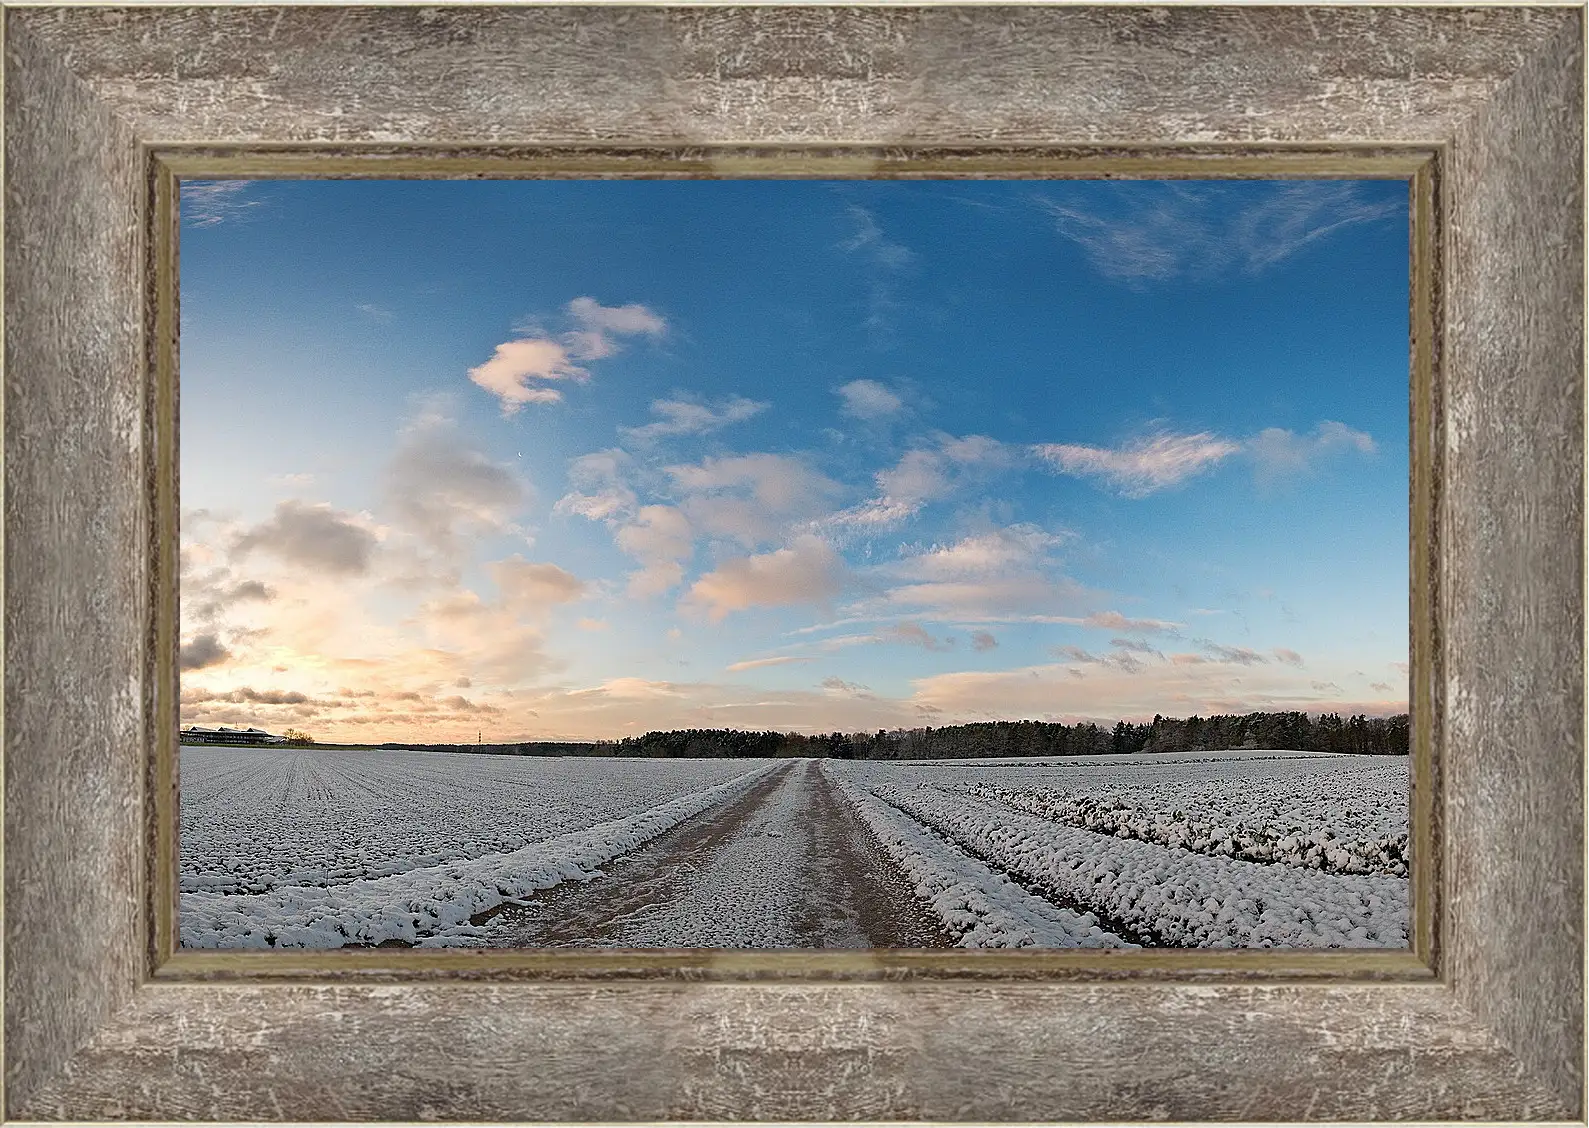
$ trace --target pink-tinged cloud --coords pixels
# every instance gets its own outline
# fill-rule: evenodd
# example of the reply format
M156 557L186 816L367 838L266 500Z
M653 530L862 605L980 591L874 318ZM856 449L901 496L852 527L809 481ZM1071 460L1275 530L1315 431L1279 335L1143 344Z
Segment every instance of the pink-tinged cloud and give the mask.
M1187 435L1159 434L1134 440L1118 448L1105 448L1074 444L1053 443L1035 445L1031 451L1052 469L1060 473L1101 479L1125 497L1138 498L1169 488L1210 469L1240 450L1240 445L1207 432Z
M586 591L585 582L555 564L526 561L516 555L507 559L488 564L487 571L497 585L502 605L519 612L529 614L542 614L553 606L580 598Z
M953 639L945 640L933 635L918 623L912 622L900 622L883 628L879 633L879 641L889 641L911 646L916 646L929 651L946 651L953 647Z
M991 632L978 630L972 633L971 638L973 650L977 652L986 652L997 648L999 644L997 639Z
M469 379L498 398L504 415L512 415L530 403L553 403L563 399L561 390L545 386L545 382L567 380L584 381L590 378L589 371L575 364L563 344L546 338L523 338L496 345L492 358L468 371Z
M1280 662L1296 667L1301 667L1304 663L1302 656L1297 652L1288 648L1278 647L1271 651Z
M632 522L619 528L613 537L619 549L640 562L643 568L629 575L629 594L641 598L662 594L683 580L683 563L693 555L694 531L685 515L673 506L651 505L639 508Z
M1117 611L1103 611L1088 615L1080 623L1084 626L1115 631L1143 633L1165 633L1172 632L1182 624L1174 622L1147 618L1137 619L1129 618Z
M764 658L747 660L733 663L726 666L725 670L729 672L740 672L792 664L806 663L815 660L810 656L776 656Z
M915 679L911 703L939 709L944 725L988 718L1147 720L1157 713L1177 717L1258 711L1355 712L1385 715L1406 711L1406 700L1343 701L1338 691L1316 689L1313 680L1276 667L1236 670L1218 663L1143 662L1132 666L1119 665L1083 651L1078 665L1062 664L1032 666L998 671L960 671Z
M233 556L241 558L257 550L264 551L287 563L312 571L346 576L361 575L368 571L378 538L368 519L333 507L326 503L312 504L296 500L288 500L277 504L270 518L237 536L232 545Z
M720 621L730 614L751 608L828 603L844 588L844 562L827 542L809 533L796 538L790 547L763 554L727 560L716 570L701 577L691 588L684 604L703 611L712 622Z

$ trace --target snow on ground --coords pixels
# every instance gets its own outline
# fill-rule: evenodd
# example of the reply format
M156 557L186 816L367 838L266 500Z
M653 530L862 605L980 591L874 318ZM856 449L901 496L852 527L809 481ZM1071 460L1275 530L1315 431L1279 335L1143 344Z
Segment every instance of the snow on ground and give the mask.
M944 790L996 801L1016 810L1106 834L1256 862L1271 862L1335 873L1407 876L1409 771L1406 758L1338 757L1259 764L1250 759L1226 762L1180 760L1147 770L1100 767L1090 772L1038 773L1032 769L933 777Z
M1098 926L1096 916L1059 907L1029 893L998 872L909 817L888 802L835 772L835 781L892 858L902 869L957 943L966 948L1017 948L1136 947Z
M1380 825L1406 824L1406 784L1395 790L1396 771L1405 779L1407 765L1357 757L1238 758L1216 761L1206 755L1198 760L1156 764L1153 757L1111 758L1116 762L984 769L968 763L835 763L842 776L1053 903L1095 913L1109 930L1152 944L1223 947L1373 947L1406 945L1410 902L1406 878L1380 874L1324 873L1311 868L1240 860L1219 851L1139 840L1127 826L1108 834L1071 823L1079 799L1129 789L1134 801L1172 827L1176 800L1198 799L1222 826L1239 821L1216 807L1222 798L1237 810L1248 802L1299 810L1315 820L1352 807L1350 797L1376 789L1386 808ZM1030 808L1049 809L1059 817L1045 817L1014 805L1006 795Z
M394 872L366 842L358 842L348 857L328 856L332 866L307 870L308 883L278 878L260 893L184 889L178 917L182 947L338 947L395 940L437 946L466 940L477 932L468 919L498 904L568 880L592 880L600 866L705 810L735 797L773 767L771 761L596 761L589 759L538 759L543 787L526 771L515 804L488 809L481 793L453 797L457 804L413 802L396 807L373 788L346 788L341 797L327 794L338 756L373 756L375 762L358 764L365 780L382 780L400 794L418 772L412 758L380 764L386 753L265 751L261 764L233 765L197 786L203 813L238 818L244 826L192 825L183 802L183 854L202 861L202 847L243 831L252 849L233 858L255 865L270 860L269 833L276 830L301 850L315 832L340 817L389 841L394 828L378 824L371 809L401 812L396 832L414 834L457 852L439 863L429 861ZM494 764L458 764L450 776L452 791L494 776ZM529 844L503 850L479 850L481 827L496 820L500 843L535 835ZM591 812L631 809L648 789L652 798L676 797L591 825ZM325 874L345 875L370 857L386 875L325 882ZM260 774L277 785L275 793L253 785L228 803L214 800ZM246 760L262 750L209 748ZM456 809L473 816L448 825L445 816ZM546 829L559 823L579 828L548 836ZM230 786L218 785L216 775L229 778Z
M281 886L327 886L400 873L463 859L506 853L563 834L627 816L743 774L758 761L555 758L420 752L184 746L180 762L180 888L186 892L260 893Z

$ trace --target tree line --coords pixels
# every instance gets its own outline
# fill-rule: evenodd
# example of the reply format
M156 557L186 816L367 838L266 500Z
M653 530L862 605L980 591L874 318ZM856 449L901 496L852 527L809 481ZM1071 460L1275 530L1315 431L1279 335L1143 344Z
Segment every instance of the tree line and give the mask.
M1022 720L852 733L807 734L725 729L695 729L660 731L609 741L442 745L388 744L379 747L520 755L670 758L819 757L865 760L961 759L1178 752L1262 748L1374 755L1407 755L1410 747L1410 715L1383 717L1326 713L1313 718L1303 712L1260 712L1179 719L1156 716L1148 723L1118 722L1111 730L1092 722L1070 724Z

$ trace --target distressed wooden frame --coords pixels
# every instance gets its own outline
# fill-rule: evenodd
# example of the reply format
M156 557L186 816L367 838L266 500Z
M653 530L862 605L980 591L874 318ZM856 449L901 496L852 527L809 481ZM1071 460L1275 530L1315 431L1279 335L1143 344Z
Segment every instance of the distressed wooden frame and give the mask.
M1578 1118L1583 1116L1583 13L1579 7L1391 8L71 7L4 7L5 1116L35 1119L1289 1119ZM1054 175L1406 175L1414 197L1414 533L1415 934L1411 952L1000 956L671 954L610 957L346 953L301 957L173 953L169 928L173 726L174 176L179 175Z

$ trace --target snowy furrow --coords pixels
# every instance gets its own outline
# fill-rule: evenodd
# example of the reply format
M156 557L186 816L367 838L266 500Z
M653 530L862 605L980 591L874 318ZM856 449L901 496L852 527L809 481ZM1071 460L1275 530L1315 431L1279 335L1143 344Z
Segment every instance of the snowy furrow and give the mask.
M1299 818L1295 810L1240 817L1224 794L1176 795L1114 794L1099 796L1016 789L978 783L945 789L997 802L1022 812L1104 834L1190 850L1197 853L1321 870L1330 873L1407 875L1408 831L1365 837L1349 836L1335 828L1352 823L1344 799L1338 794L1332 815ZM1356 780L1342 772L1338 787L1348 790ZM1399 769L1405 794L1405 770Z
M738 795L777 765L764 762L733 779L635 814L516 849L332 886L281 886L261 894L183 892L180 899L180 941L185 948L337 947L399 940L422 946L444 946L480 934L469 918L507 900L520 898L568 880L589 880L600 876L599 866L638 847L689 818Z
M1056 906L1031 894L918 823L893 806L849 780L833 774L834 782L900 868L961 948L1028 948L1133 947L1137 946L1099 927L1096 917Z
M869 791L985 860L1069 902L1092 909L1102 917L1179 947L1401 947L1408 943L1409 896L1406 879L1376 875L1336 875L1210 856L1075 828L924 784L909 789L866 779Z

